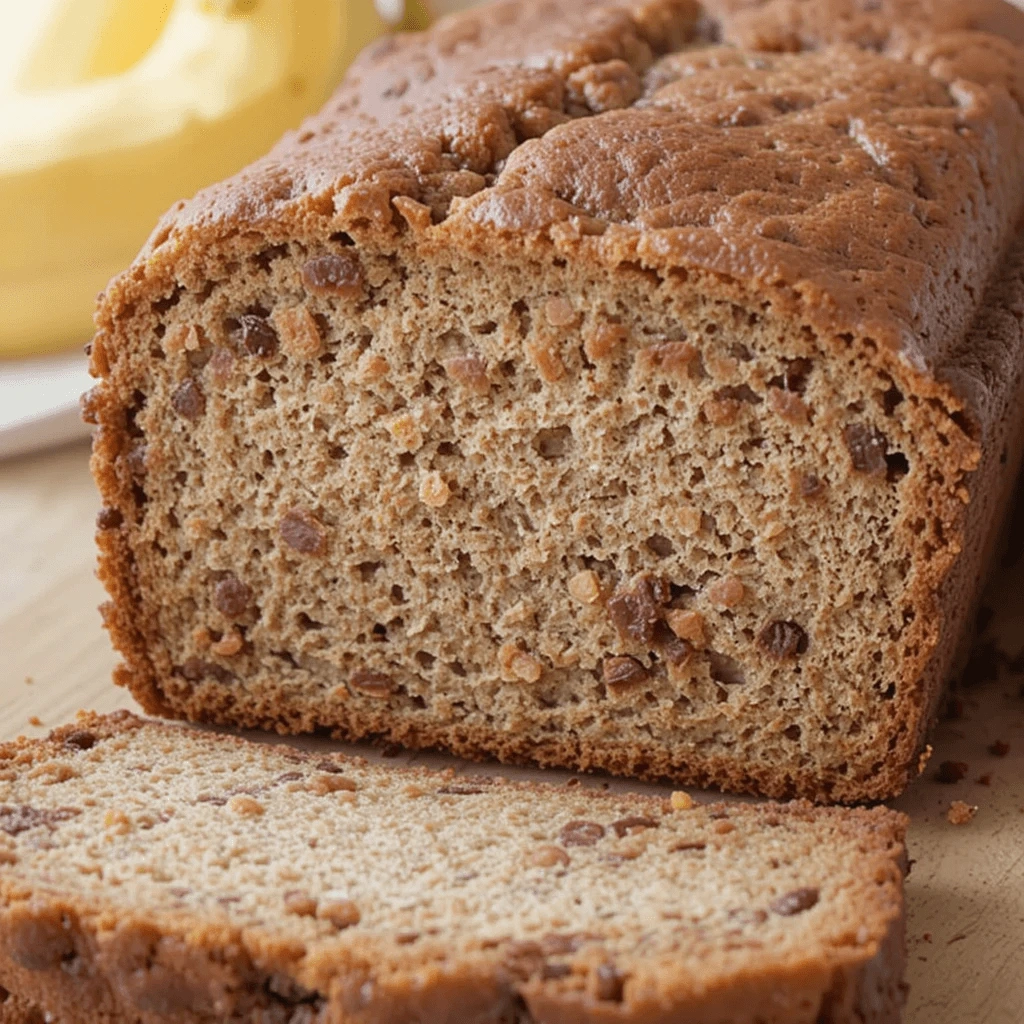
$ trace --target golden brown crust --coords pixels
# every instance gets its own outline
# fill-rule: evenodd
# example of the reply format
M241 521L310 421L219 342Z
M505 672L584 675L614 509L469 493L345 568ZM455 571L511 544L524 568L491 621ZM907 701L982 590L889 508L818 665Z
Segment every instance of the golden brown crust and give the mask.
M435 948L396 937L393 922L347 929L325 941L273 909L280 890L296 882L260 884L257 902L235 912L238 899L212 900L226 891L203 893L205 870L233 833L208 788L225 770L254 789L270 815L287 794L270 794L263 781L323 758L133 718L86 715L42 741L20 741L0 748L9 793L36 806L35 824L8 816L19 866L0 866L0 984L24 1006L40 1006L62 1023L251 1021L255 1024L302 1024L341 1019L367 1024L440 1024L457 1020L491 1024L619 1021L658 1024L680 1019L722 1024L794 1024L825 1019L838 1024L896 1024L902 1007L904 818L888 811L823 809L804 804L747 806L718 804L678 811L680 835L705 829L709 848L720 843L763 844L763 853L800 865L812 858L819 890L797 889L772 899L769 913L739 906L732 938L693 961L686 949L705 937L680 923L678 949L669 956L659 946L634 956L628 935L617 962L630 974L621 976L609 965L615 928L608 930L608 952L592 933L581 946L572 935L542 937L541 942L467 941L443 924ZM536 784L490 783L423 770L390 771L332 755L339 777L358 779L367 800L378 786L399 813L404 788L420 786L418 799L437 802L428 818L439 826L465 813L470 801L510 804L537 798L557 819L579 807L597 817L627 813L605 831L623 852L650 827L659 834L678 827L664 799L566 791ZM95 840L105 847L97 866L118 876L118 860L128 855L149 878L158 866L173 890L174 865L140 852L128 834L109 828L126 795L105 791L112 775L135 781L138 757L163 751L169 766L188 760L192 772L150 792L176 820L167 826L186 842L202 826L204 849L191 848L193 905L165 897L156 877L126 902L118 892L132 881L100 883L88 865ZM801 926L812 906L822 927L806 944L748 942L744 928ZM261 858L237 851L248 872L288 867L252 818L248 837L268 852ZM36 865L47 856L43 836L84 869L77 874ZM78 757L81 775L56 787L44 780L46 767ZM88 796L100 806L58 819L44 805ZM593 838L584 833L578 845L563 829L563 845L581 863ZM659 908L673 907L671 875L658 875ZM108 830L103 840L82 826L89 813ZM333 843L322 840L318 857L337 864ZM516 825L528 849L535 825ZM455 902L464 891L456 878L446 883ZM620 867L609 860L603 870L610 885ZM169 842L156 825L149 843ZM607 930L596 915L586 931ZM621 869L632 873L641 862L630 858ZM541 971L547 957L556 969Z
M916 404L906 420L918 460L932 468L907 480L900 540L914 553L905 636L891 673L897 687L873 761L844 776L813 764L744 764L726 754L585 737L563 729L539 735L396 714L393 706L314 707L288 699L287 684L265 684L257 699L209 680L184 680L161 643L153 599L142 592L135 539L127 528L100 531L101 576L112 597L107 624L127 663L118 676L151 712L292 731L326 727L346 736L379 735L415 746L443 745L462 754L589 768L826 800L877 799L898 793L911 776L998 517L1019 444L1006 434L1007 461L1001 461L1003 426L1022 393L1019 371L1024 342L1012 302L1020 285L1019 262L1009 263L998 314L980 301L1012 236L1022 200L1017 181L1024 158L1022 16L1003 3L887 0L869 9L852 1L551 3L502 2L442 23L430 34L387 42L366 54L325 110L254 167L168 214L131 270L112 284L99 312L93 367L109 379L96 403L101 422L93 464L106 505L128 520L134 486L121 465L130 446L131 354L123 350L136 305L197 290L252 248L300 239L311 247L341 231L366 250L415 260L450 251L500 274L504 262L577 267L609 282L646 273L651 293L683 306L694 293L770 314L809 332L836 367L865 366L886 372Z

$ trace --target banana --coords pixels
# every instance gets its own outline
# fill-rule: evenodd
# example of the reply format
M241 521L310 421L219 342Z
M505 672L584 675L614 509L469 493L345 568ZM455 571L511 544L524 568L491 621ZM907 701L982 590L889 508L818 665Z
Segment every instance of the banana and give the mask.
M264 153L283 131L320 106L353 56L371 40L393 28L369 0L51 0L52 14L16 68L0 82L0 356L28 355L83 343L91 332L91 315L97 291L131 260L161 213L176 200L230 174Z

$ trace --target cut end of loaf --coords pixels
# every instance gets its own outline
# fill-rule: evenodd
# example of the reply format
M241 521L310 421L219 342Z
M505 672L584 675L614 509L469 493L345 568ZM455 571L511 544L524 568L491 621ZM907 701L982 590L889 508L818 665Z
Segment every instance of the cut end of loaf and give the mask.
M880 798L900 790L916 757L921 709L916 685L935 639L933 584L945 558L948 507L930 511L923 443L941 416L847 342L793 328L762 310L689 288L668 292L642 271L584 275L551 262L515 266L354 246L344 239L260 248L243 259L248 270L136 316L124 368L134 383L126 410L110 387L106 417L125 417L118 442L101 439L97 456L111 509L99 532L107 580L117 594L130 560L132 593L115 600L111 623L128 660L130 684L151 708L199 719L288 730L325 729L459 752L822 799ZM319 275L354 282L326 287Z
M0 984L22 1005L37 1006L69 1024L96 1020L185 1019L215 1011L224 1019L313 1023L347 1017L371 1024L398 1019L491 1021L616 1020L662 1024L683 1018L753 1024L752 1010L771 1002L778 1020L897 1021L902 1000L903 938L903 817L888 811L820 809L807 804L741 806L612 794L586 788L517 784L484 776L386 768L331 754L315 754L139 720L126 713L108 718L88 714L44 740L0 746Z

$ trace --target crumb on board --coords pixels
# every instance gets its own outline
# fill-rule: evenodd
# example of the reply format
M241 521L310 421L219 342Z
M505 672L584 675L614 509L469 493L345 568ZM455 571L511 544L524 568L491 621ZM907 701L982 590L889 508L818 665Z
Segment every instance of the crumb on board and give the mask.
M1010 745L1006 742L1002 740L995 740L988 748L990 754L997 757L1005 757L1010 751Z
M44 724L42 720L36 715L31 715L28 720L29 724L36 727L42 727Z
M26 675L24 681L26 685L31 685L34 683L34 679L31 675Z
M991 773L986 773L978 777L976 781L977 785L991 786L992 782L992 777Z
M957 800L951 803L947 814L947 818L950 823L957 826L968 824L974 817L978 810L978 806L970 805L963 801Z

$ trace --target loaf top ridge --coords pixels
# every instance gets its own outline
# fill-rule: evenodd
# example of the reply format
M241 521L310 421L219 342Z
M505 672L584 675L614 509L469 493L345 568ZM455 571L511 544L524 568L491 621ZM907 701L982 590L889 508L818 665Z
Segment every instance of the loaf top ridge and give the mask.
M323 110L251 168L175 207L161 222L134 267L110 288L98 319L101 329L137 296L188 276L181 257L256 231L270 240L347 231L359 242L393 245L410 229L419 240L487 249L499 234L612 266L651 269L666 281L695 276L707 291L758 298L820 331L852 334L902 355L917 373L932 375L972 320L984 285L1007 247L1024 200L1019 181L1024 162L1024 14L999 0L650 0L501 0L441 21L428 33L388 38L365 52Z

